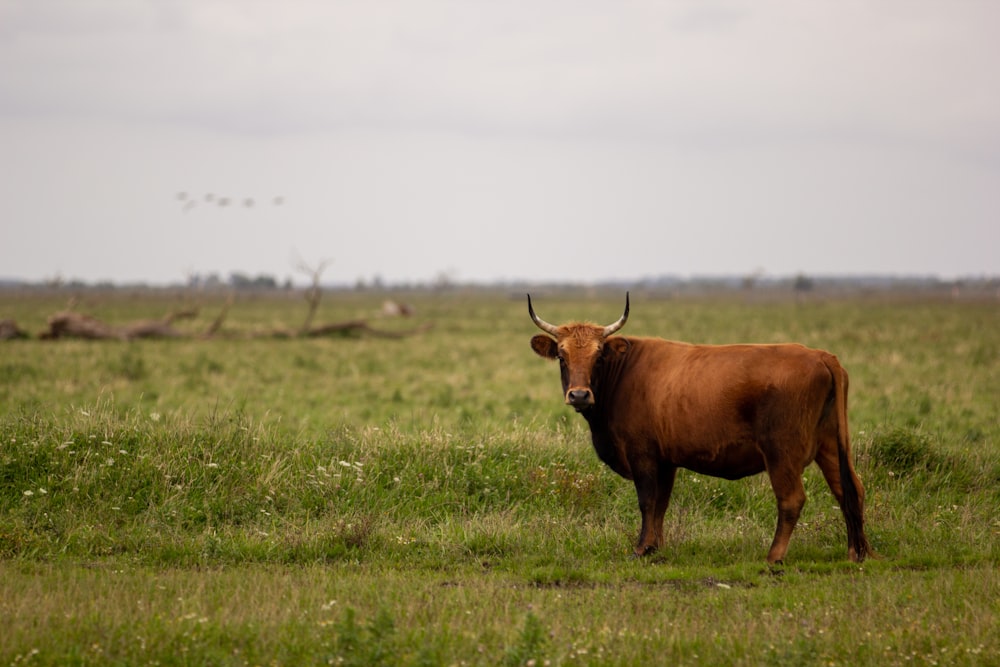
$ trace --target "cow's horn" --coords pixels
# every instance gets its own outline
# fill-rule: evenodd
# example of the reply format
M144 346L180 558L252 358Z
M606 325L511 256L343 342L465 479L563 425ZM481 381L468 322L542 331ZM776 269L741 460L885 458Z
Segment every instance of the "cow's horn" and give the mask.
M553 336L557 336L557 327L544 321L535 314L532 304L530 294L527 294L529 314L532 320L539 329Z
M621 329L625 324L628 318L629 312L629 294L627 291L626 296L626 305L622 316L614 323L605 327L603 331L603 336L606 337L615 333Z

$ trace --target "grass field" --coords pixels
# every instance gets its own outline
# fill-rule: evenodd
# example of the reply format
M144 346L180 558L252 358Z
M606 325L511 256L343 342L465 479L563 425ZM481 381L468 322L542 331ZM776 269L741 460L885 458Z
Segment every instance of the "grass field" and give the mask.
M232 307L221 339L108 342L26 340L0 343L0 664L67 665L452 665L758 664L781 665L998 665L1000 656L1000 308L997 303L865 299L749 302L738 297L693 301L637 291L625 333L710 343L795 341L834 352L851 374L850 419L857 469L868 490L868 535L880 557L858 565L847 562L844 523L817 467L806 469L807 504L782 568L772 570L763 562L775 522L774 500L765 476L730 483L681 471L666 521L667 547L645 560L629 558L639 521L634 489L596 460L584 421L562 404L557 368L530 352L531 325L523 298L485 292L408 295L418 312L414 320L373 322L388 330L432 323L430 331L408 338L249 339L240 334L300 324L306 309L301 298L243 296ZM87 294L77 308L113 323L155 316L192 304L192 296ZM581 318L610 323L621 313L623 294L538 294L535 309L550 322ZM65 296L0 294L0 312L34 333L65 303ZM327 294L316 321L374 318L382 301L376 293ZM213 320L223 302L202 297L200 318L178 325L199 332Z

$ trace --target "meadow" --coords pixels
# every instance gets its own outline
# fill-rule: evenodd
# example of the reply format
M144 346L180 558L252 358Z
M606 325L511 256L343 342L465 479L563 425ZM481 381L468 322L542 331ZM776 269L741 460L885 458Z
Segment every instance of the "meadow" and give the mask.
M399 340L360 335L307 339L257 339L244 334L300 324L306 308L300 296L240 295L216 340L0 341L0 665L640 665L1000 665L1000 303L878 297L749 300L740 295L693 300L634 290L628 333L707 343L795 341L832 351L850 373L849 419L857 470L867 489L867 532L879 558L850 564L842 516L815 465L804 473L808 501L782 567L769 568L764 560L775 524L774 499L765 476L731 482L680 471L666 522L667 547L646 559L629 558L639 523L634 487L599 463L583 420L562 403L557 367L533 355L527 342L534 333L522 294L457 290L404 295L417 311L412 320L376 319L383 296L360 291L325 294L316 321L368 318L383 329L432 328ZM201 314L178 328L204 331L222 306L223 296L87 291L75 308L114 323L198 305ZM568 291L533 294L538 315L554 323L578 318L608 323L620 316L624 294ZM0 293L0 312L33 333L66 304L66 294Z

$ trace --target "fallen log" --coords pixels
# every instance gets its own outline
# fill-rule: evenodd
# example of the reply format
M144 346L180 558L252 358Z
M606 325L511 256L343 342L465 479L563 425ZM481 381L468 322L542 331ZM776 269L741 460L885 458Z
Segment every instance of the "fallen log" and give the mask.
M376 337L389 338L402 338L422 333L433 327L429 323L413 329L402 331L395 331L372 328L365 320L352 320L338 323L333 323L310 328L300 334L306 337L318 337L334 335L342 335L355 333L362 334L368 334Z
M48 319L48 329L39 334L39 338L47 340L66 338L93 340L177 339L188 338L203 340L237 338L279 338L286 339L362 335L398 339L420 334L432 328L432 324L428 323L412 329L399 331L374 328L365 320L351 320L325 324L297 330L278 329L241 335L237 334L218 334L229 308L228 302L220 314L204 333L188 333L177 330L171 325L175 320L192 318L198 315L196 310L176 311L158 320L142 320L115 327L89 315L68 311L56 313Z
M179 338L187 335L173 328L172 323L179 319L190 319L196 317L199 312L195 309L190 310L178 311L169 314L160 320L145 320L125 325L121 330L123 335L126 340L142 338Z
M52 340L60 338L78 338L92 340L125 339L118 330L91 316L69 311L64 311L52 315L47 322L49 328L39 334L39 339Z
M0 340L24 339L29 338L29 334L18 326L15 320L11 319L2 319L0 322Z
M160 320L142 320L117 327L108 324L89 315L68 311L59 312L47 319L48 329L39 334L39 338L47 340L62 338L74 338L92 340L130 340L142 338L180 338L188 335L173 328L172 323L179 319L194 318L197 314L196 309L172 312Z

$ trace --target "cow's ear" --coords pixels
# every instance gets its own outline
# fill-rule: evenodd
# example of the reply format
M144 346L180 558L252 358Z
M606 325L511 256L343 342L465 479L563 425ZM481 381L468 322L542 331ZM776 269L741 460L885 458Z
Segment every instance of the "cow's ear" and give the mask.
M534 352L543 358L554 359L558 357L558 347L556 341L545 335L540 334L534 336L531 340L531 346Z
M630 346L628 339L623 337L611 337L605 341L605 348L608 352L621 355L627 352Z

